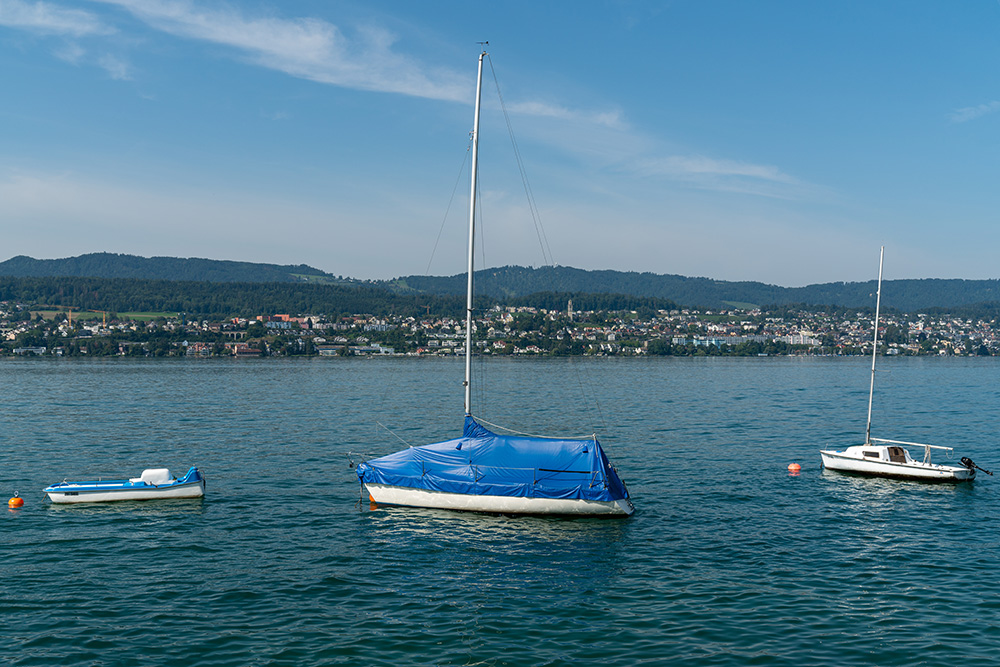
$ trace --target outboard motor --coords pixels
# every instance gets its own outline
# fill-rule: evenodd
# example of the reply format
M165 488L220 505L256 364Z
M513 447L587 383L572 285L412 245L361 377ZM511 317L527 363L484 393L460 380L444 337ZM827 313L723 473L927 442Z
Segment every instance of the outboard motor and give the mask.
M970 471L977 470L977 469L991 476L994 474L990 471L986 470L976 465L972 459L967 457L963 457L959 460L963 465L967 467Z

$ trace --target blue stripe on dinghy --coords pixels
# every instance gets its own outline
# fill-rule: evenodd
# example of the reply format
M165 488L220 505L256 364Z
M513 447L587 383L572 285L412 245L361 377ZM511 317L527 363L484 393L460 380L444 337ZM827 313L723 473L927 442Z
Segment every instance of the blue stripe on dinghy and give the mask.
M113 480L63 481L49 486L43 489L43 493L55 492L62 493L67 491L92 493L97 492L120 491L129 491L139 489L172 488L204 483L204 478L196 466L192 466L182 478L169 481L159 485L154 485L144 481L134 483L129 479Z
M127 492L147 490L170 489L194 486L200 486L202 482L202 477L198 479L183 483L178 481L159 485L151 485L144 483L128 483L118 486L102 486L102 487L65 484L54 485L43 489L43 493L97 493L120 492Z

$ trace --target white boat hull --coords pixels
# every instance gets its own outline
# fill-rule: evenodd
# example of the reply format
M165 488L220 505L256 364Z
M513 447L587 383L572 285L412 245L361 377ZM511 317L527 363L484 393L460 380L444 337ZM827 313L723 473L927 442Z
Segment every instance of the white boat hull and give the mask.
M897 462L868 458L853 451L853 446L842 452L827 450L820 451L824 467L830 470L866 475L923 481L957 482L974 480L976 471L963 467L949 466L910 460L903 462Z
M204 495L204 483L165 488L116 490L112 489L104 490L94 490L90 487L76 490L71 485L56 491L46 492L52 502L60 504L102 502L132 500L145 500L169 498L196 498Z
M628 516L634 512L634 507L628 499L609 501L596 501L575 499L528 498L524 497L460 494L405 487L365 483L371 501L377 504L504 514L560 515L587 516Z
M156 500L162 498L199 498L205 495L205 479L188 484L177 484L147 488L124 488L119 484L109 484L103 489L100 484L60 484L58 490L45 491L52 502L61 504L80 503L104 503L119 500Z
M43 491L53 503L64 504L183 498L195 498L203 496L205 491L205 480L196 467L191 467L185 475L179 479L172 477L168 468L144 469L140 477L121 480L65 481L46 487Z

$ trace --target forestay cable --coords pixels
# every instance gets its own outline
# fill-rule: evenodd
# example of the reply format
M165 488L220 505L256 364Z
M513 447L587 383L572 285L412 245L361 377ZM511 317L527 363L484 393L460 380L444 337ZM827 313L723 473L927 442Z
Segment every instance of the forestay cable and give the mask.
M525 192L543 257L543 261L546 265L554 266L554 262L535 202L519 150L510 119L499 85L498 80L491 59L487 54L496 87L499 100L512 145L515 158Z

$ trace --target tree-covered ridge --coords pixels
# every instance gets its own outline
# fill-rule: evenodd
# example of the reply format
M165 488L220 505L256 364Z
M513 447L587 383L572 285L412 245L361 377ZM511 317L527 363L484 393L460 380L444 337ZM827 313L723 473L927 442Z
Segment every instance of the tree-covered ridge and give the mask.
M0 301L31 305L43 305L62 310L68 309L113 312L174 312L197 316L246 317L273 313L320 314L336 317L360 313L379 315L465 317L465 296L420 294L397 294L378 286L275 283L224 283L92 278L0 278ZM663 300L622 295L543 292L507 301L505 305L522 306L564 311L571 299L576 310L636 310L651 311L677 308L675 303ZM475 302L476 310L485 310L497 304L498 300L480 295Z
M793 288L754 282L731 282L698 277L604 270L588 271L567 267L551 267L531 268L508 266L476 271L476 291L503 300L545 291L567 293L622 294L668 300L693 307L719 308L736 305L759 306L802 304L851 307L867 307L874 303L876 281L826 283ZM926 279L883 280L883 305L908 312L932 308L950 309L976 304L1000 301L1000 280ZM446 277L408 276L393 281L389 284L402 293L462 294L465 288L465 275Z
M379 287L280 283L225 283L109 278L0 278L0 301L28 304L43 304L57 308L114 312L182 312L191 315L235 317L279 313L323 313L333 317L358 313L379 313L417 316L431 311L450 316L461 316L464 312L464 298L428 295L395 295Z
M790 288L749 281L733 282L700 277L606 270L591 271L561 266L534 268L507 266L476 271L476 296L509 304L546 293L562 296L579 295L615 295L704 308L799 305L868 308L874 303L875 280L860 282L837 282ZM21 256L0 263L0 276L27 277L75 277L218 283L278 283L382 288L400 297L462 297L467 287L465 274L447 277L409 276L387 281L359 281L339 278L305 265L290 266L192 258L186 259L163 257L147 258L109 253L97 253L56 260L38 260ZM1000 280L924 279L884 280L882 305L908 313L932 309L983 308L975 305L1000 302ZM536 307L557 307L535 303Z
M295 282L312 279L333 280L332 276L307 265L280 265L198 258L146 257L111 253L93 253L74 257L44 260L20 255L0 263L0 276L25 277L84 277L217 282Z

